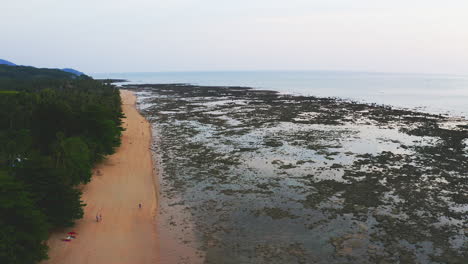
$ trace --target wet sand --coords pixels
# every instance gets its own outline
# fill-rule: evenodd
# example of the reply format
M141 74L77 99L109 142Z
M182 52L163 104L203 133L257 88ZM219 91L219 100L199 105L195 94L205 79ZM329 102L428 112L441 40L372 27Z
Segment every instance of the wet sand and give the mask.
M110 156L101 164L97 166L91 182L83 188L83 200L85 204L83 219L77 221L75 227L52 234L48 242L50 259L42 264L48 264L123 263L133 264L144 263L158 263L159 249L155 218L157 209L157 191L158 187L153 174L152 158L150 150L151 142L151 129L149 124L138 112L135 107L136 98L131 91L121 91L123 108L125 115L122 142L116 153ZM72 230L78 233L77 238L69 242L60 241ZM102 221L96 222L96 214L102 214ZM138 203L142 203L142 209L139 208Z

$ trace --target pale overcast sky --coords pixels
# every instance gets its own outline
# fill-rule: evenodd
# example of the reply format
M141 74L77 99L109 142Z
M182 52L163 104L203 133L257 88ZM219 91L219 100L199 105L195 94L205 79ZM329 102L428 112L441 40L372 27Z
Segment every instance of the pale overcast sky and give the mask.
M88 73L113 72L208 70L336 70L443 73L468 74L468 0L247 0L81 0L77 1L57 0L2 0L0 11L2 16L0 26L0 57L21 64L45 67L72 67Z

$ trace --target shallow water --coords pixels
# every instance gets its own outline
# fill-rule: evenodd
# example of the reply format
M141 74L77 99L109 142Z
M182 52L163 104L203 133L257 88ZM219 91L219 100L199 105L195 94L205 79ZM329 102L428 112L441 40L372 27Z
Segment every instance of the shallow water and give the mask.
M452 122L448 118L315 98L279 97L275 95L213 88L164 86L151 88L137 88L139 108L153 124L159 142L154 150L161 167L162 196L167 202L161 205L162 219L166 219L169 232L175 239L198 252L205 263L455 263L463 260L467 253L467 202L463 192L467 187L468 167L465 129L445 130L440 128Z
M273 90L285 93L300 95L307 95L344 98L372 103L385 104L406 108L417 109L433 113L450 113L454 115L461 115L468 116L468 75L418 74L376 73L361 72L329 71L276 71L271 72L265 71L232 71L230 72L166 72L144 73L116 73L96 74L92 77L101 78L109 78L126 79L133 83L141 84L148 83L188 83L198 85L233 86L242 86Z

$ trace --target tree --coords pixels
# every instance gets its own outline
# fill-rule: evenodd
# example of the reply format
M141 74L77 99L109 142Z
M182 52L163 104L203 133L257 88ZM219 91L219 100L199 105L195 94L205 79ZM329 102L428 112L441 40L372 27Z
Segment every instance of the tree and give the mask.
M22 185L14 180L14 178L4 172L0 172L0 244L0 263L19 264L27 264L34 263L47 258L47 247L44 242L47 238L48 234L48 227L44 215L37 209Z
M81 200L81 192L75 187L79 184L89 182L91 177L91 168L106 155L112 154L119 144L122 130L122 117L121 100L119 92L114 86L102 83L86 76L79 77L58 70L38 69L31 67L4 67L0 66L0 170L1 174L0 185L0 214L0 263L35 263L45 257L45 247L43 242L47 237L46 231L53 228L71 226L75 221L83 216L83 204Z
M47 217L47 221L54 227L65 227L73 225L75 219L80 219L83 215L83 211L82 206L85 206L81 201L81 192L75 188L69 183L69 179L66 171L62 168L55 168L54 163L51 157L41 155L34 153L26 160L19 165L15 170L15 175L24 185L26 189L31 195L36 205L43 213Z
M60 140L57 144L59 148L55 152L57 156L57 167L61 167L65 169L65 172L68 176L70 184L75 185L82 183L87 183L90 181L92 173L91 172L91 162L90 153L87 145L81 138L77 137L71 137L69 138Z

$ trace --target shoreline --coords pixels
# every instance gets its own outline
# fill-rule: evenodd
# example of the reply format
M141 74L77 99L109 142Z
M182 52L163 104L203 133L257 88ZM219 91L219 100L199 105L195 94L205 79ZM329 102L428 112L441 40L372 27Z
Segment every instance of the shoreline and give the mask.
M229 87L156 85L134 86L142 114L152 121L157 147L156 152L163 161L158 221L164 221L164 214L172 217L166 219L166 225L174 238L200 251L206 263L316 263L341 263L353 259L359 262L379 261L392 262L398 261L398 255L427 262L431 257L460 259L466 238L452 235L466 232L457 224L464 219L458 209L465 204L459 195L465 186L458 180L466 174L467 130L466 123L457 123L446 117L396 109L384 106L347 102L331 98L285 96ZM433 215L451 217L450 222L444 222L443 228L430 229L441 224ZM422 252L416 249L422 243L432 243L435 248ZM437 237L426 237L427 229L437 233ZM414 214L412 208L419 208L423 214ZM191 233L195 235L196 241L186 238ZM406 240L410 245L392 242Z
M122 134L122 143L116 152L94 168L92 180L83 189L82 199L85 204L83 218L77 221L74 227L52 233L48 240L49 252L49 259L40 263L45 264L112 263L157 263L159 252L159 246L156 222L159 188L151 151L152 137L152 132L150 124L138 111L136 107L136 97L133 92L126 90L121 90L122 102L122 108L125 115L123 122L125 130ZM70 230L78 233L77 238L68 243L61 240ZM96 222L96 214L102 214L102 221ZM142 208L138 208L138 203L142 203Z
M184 73L176 72L119 73L97 74L96 77L103 78L123 78L128 80L118 85L129 84L187 84L197 86L216 86L220 87L233 86L251 87L255 89L264 89L275 90L282 94L324 97L333 97L372 104L387 105L400 108L420 111L433 114L446 114L452 116L468 116L468 110L464 103L468 95L463 90L468 79L454 76L443 76L436 74L420 75L422 74L372 73L343 71L339 72L329 71L277 71L276 74L269 72L227 71L221 74L215 71L199 72L188 72Z
M156 193L158 204L157 212L155 210L156 231L158 239L158 246L159 252L156 263L168 264L173 263L181 263L202 264L205 258L205 254L198 249L197 239L194 232L195 228L192 221L186 221L183 231L175 229L172 225L175 221L179 221L190 218L188 214L173 206L181 201L181 197L174 197L170 198L165 196L162 192L165 185L165 181L163 177L163 170L161 157L161 153L152 147L161 145L160 131L154 131L149 122L151 135L150 144L150 151L152 155L153 173L157 193ZM145 117L143 110L139 108L138 97L136 93L133 92L137 100L135 105L138 112Z
M395 110L414 112L432 115L442 116L459 120L464 120L468 119L468 113L464 110L443 109L428 105L420 105L416 106L402 105L374 101L364 98L353 98L346 96L330 96L315 94L303 94L303 93L288 91L290 92L281 91L278 89L265 88L252 86L220 85L200 85L189 83L140 83L132 82L127 80L126 82L118 85L123 89L127 89L131 90L137 88L141 88L159 86L174 86L207 87L237 89L251 90L252 92L259 93L263 92L284 96L305 98L330 99L340 101L347 103L352 103L384 107L389 107Z

